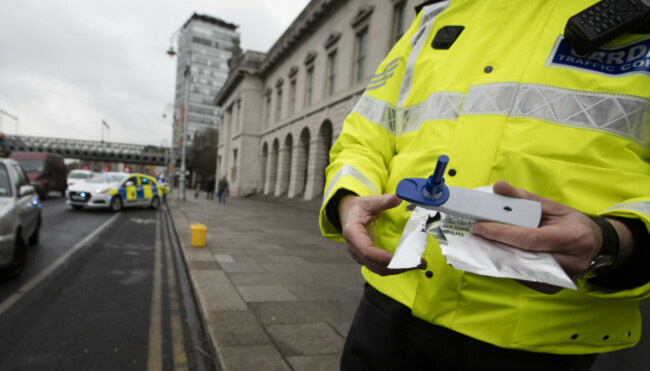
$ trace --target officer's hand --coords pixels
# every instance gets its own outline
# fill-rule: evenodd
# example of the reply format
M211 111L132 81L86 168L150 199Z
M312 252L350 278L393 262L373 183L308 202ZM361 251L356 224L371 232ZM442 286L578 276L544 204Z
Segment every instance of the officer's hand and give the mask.
M490 222L476 222L472 228L472 233L488 239L507 244L527 251L552 253L555 259L573 281L582 277L589 267L590 262L597 253L602 245L602 233L597 224L584 214L572 208L554 201L539 196L522 189L515 188L504 181L498 181L493 188L494 193L506 196L531 200L540 202L542 207L542 216L539 228L529 228ZM519 281L527 286L545 293L556 293L561 289L555 286L525 281Z
M388 269L387 267L393 255L387 251L379 248L375 245L374 222L384 210L396 207L403 201L393 194L386 195L361 197L349 195L344 197L339 204L339 213L342 229L342 233L346 241L346 247L352 257L360 264L380 275L387 275L401 273L410 269Z

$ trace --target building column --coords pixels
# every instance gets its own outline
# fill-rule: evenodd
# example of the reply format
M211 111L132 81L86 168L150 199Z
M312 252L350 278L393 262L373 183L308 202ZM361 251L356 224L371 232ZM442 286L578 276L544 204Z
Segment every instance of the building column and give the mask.
M317 160L317 151L316 153L318 138L309 142L309 152L310 154L307 165L307 176L305 188L303 198L306 200L311 200L318 195L319 191L316 187L315 180L315 174L317 169L316 165L318 161Z
M278 148L273 148L270 155L270 160L267 168L266 183L264 189L264 194L273 194L275 190L277 174L278 160Z
M258 176L257 179L256 192L263 194L264 192L266 181L269 178L267 173L269 165L269 157L268 150L266 151L262 150L262 155L259 162Z
M290 175L291 149L284 146L280 149L279 157L279 161L278 176L277 183L275 191L275 196L279 196L287 193Z
M231 110L224 110L223 117L219 134L220 140L223 144L222 149L222 155L220 164L219 175L219 180L224 176L228 177L228 172L230 159L231 137L230 132Z
M295 198L299 194L298 189L298 185L302 183L300 183L301 176L298 175L300 167L299 165L302 160L299 153L300 151L300 143L298 142L293 145L291 149L293 162L291 162L289 172L290 170L290 182L288 186L288 190L287 195L290 198Z
M322 195L324 191L325 179L325 170L329 163L329 151L330 147L329 144L324 142L322 138L319 137L310 142L310 153L313 153L309 160L307 188L305 191L305 200L311 200Z

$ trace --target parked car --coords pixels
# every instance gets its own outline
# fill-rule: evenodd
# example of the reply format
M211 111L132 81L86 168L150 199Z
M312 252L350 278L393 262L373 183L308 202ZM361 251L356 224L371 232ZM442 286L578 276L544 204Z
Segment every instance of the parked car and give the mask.
M86 180L87 179L91 177L94 173L94 172L90 170L74 169L69 172L67 178L67 185L68 187L80 181Z
M165 191L153 177L144 174L132 173L106 172L96 174L88 179L70 186L66 192L67 203L74 209L93 208L109 208L114 211L118 211L125 207L143 206L158 209Z
M50 191L57 191L63 196L65 195L66 185L66 176L67 172L62 156L53 154L34 152L11 152L10 157L20 163L29 178L30 182L35 188L41 200L46 199Z
M15 160L0 158L0 277L4 279L16 277L21 273L26 261L26 245L38 244L41 221L41 206L34 187L30 184L27 176L23 169Z

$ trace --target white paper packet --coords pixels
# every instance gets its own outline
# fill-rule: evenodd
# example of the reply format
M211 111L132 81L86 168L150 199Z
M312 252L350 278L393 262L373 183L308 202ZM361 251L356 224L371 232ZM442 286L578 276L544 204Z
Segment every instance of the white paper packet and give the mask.
M439 213L433 210L429 210L419 207L415 207L407 223L404 228L402 235L392 258L388 266L389 269L405 269L417 267L421 262L421 258L426 248L427 242L426 224L430 217L434 216Z
M422 255L426 249L427 233L436 238L440 244L441 250L449 265L457 269L486 276L517 279L548 284L576 290L576 285L567 275L550 253L525 251L503 244L488 240L470 233L471 227L474 221L467 219L447 215L419 207L415 207L405 227L388 269L414 268L420 264ZM478 190L491 191L491 187L483 187Z

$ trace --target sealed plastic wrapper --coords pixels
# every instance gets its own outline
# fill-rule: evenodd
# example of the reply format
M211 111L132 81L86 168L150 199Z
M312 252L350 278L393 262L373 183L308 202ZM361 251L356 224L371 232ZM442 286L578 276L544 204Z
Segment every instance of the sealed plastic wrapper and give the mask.
M421 262L421 257L426 248L428 234L435 238L439 242L442 253L448 264L456 269L485 276L514 279L544 283L570 289L577 289L575 284L567 275L550 253L526 251L477 236L473 235L470 231L474 221L458 217L443 214L433 210L415 207L405 227L393 257L388 268L394 269L416 268Z

